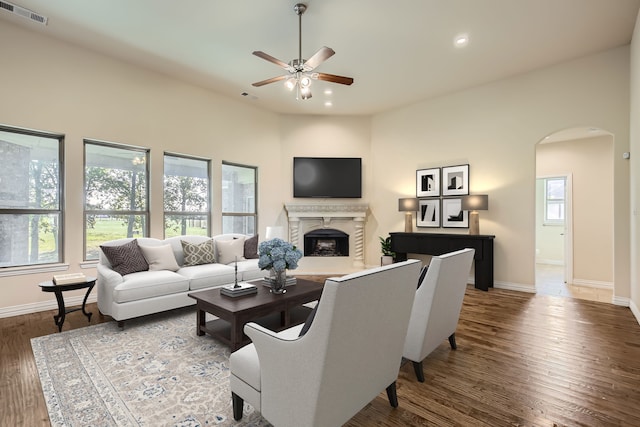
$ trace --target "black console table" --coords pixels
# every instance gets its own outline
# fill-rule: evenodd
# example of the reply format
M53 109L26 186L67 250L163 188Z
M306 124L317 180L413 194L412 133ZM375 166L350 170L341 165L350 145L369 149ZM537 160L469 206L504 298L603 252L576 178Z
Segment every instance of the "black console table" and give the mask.
M493 255L493 244L495 236L491 235L476 235L431 233L409 233L397 232L391 234L391 248L396 254L396 261L403 261L407 259L407 253L438 255L466 248L475 248L474 260L475 264L475 287L488 292L488 287L493 287L494 278Z

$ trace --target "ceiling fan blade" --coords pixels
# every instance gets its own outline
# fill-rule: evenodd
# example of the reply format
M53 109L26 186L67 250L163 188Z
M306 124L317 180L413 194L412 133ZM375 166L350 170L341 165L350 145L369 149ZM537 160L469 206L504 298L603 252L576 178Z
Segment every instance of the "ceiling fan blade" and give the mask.
M289 76L283 75L275 77L272 78L257 82L252 84L252 86L257 87L283 80L287 78Z
M285 69L289 70L290 68L289 64L286 63L268 54L261 51L254 51L253 54L263 59L273 63Z
M311 57L305 62L304 66L307 71L311 71L323 62L335 54L335 50L325 46L320 49Z
M349 77L340 76L331 74L323 73L317 73L317 79L320 80L347 85L351 85L354 81L354 79Z

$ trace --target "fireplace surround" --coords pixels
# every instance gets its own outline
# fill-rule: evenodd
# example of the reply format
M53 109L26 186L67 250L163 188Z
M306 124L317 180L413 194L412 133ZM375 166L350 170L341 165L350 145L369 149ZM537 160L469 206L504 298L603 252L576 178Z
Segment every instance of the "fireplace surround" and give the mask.
M300 248L305 248L305 235L317 231L321 235L323 230L332 230L341 232L348 236L348 241L345 255L325 257L321 256L317 257L323 259L348 257L354 267L364 268L364 226L367 218L368 204L354 203L310 203L308 204L285 204L289 223L289 241Z

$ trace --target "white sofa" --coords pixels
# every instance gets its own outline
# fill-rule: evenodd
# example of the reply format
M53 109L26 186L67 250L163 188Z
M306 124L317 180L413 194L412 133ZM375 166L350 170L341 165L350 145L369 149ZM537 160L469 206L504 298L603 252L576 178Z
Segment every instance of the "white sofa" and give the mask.
M195 304L195 300L187 295L191 292L234 283L236 274L234 263L237 255L237 281L245 281L259 279L266 273L258 268L258 259L245 259L242 253L233 254L231 263L223 264L218 262L198 265L185 266L182 241L197 245L213 238L213 248L216 261L221 260L220 248L224 245L226 249L231 241L238 242L250 238L242 234L224 234L212 237L196 236L179 236L161 240L153 238L137 238L137 243L142 249L170 245L177 265L168 269L150 267L148 271L140 271L122 275L114 270L105 253L101 249L97 269L98 307L101 313L112 317L122 328L124 320ZM100 246L119 246L132 242L132 237L105 242ZM225 261L229 261L229 253L227 253Z

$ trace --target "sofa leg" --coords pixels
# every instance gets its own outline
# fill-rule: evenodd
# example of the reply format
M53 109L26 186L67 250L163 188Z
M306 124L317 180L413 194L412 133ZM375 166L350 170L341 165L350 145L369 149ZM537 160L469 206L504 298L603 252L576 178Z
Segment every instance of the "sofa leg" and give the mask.
M397 408L398 406L397 394L396 389L396 382L394 381L393 383L386 388L386 390L389 402L392 407Z
M419 382L424 382L425 380L423 370L423 366L422 361L418 362L413 362L414 371Z
M242 419L243 411L243 405L244 403L242 398L236 394L232 392L233 415L235 421L239 421Z
M118 327L122 330L124 329L124 320L119 321L117 323Z
M455 332L448 337L448 338L450 345L451 349L456 350L457 348L457 346L455 336Z

